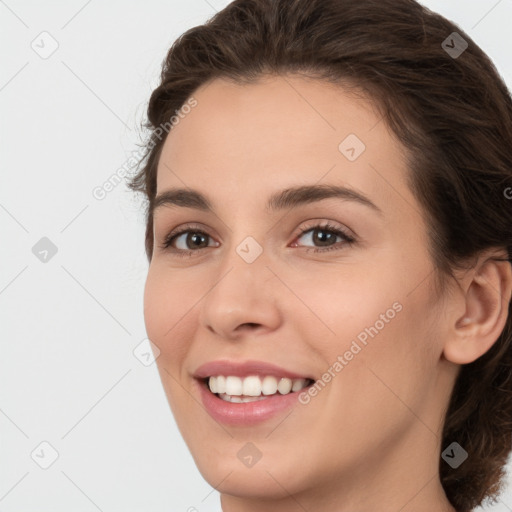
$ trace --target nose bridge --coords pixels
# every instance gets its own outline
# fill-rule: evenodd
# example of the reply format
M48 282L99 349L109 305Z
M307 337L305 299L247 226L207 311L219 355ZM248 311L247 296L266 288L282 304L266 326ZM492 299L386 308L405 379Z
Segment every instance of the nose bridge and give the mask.
M201 324L225 338L229 338L240 324L255 324L275 327L279 317L275 292L266 284L274 275L268 267L269 263L263 244L250 235L244 237L237 244L235 231L232 231L232 242L229 251L225 254L209 293L205 296L201 310Z
M245 279L261 275L265 276L270 271L265 267L269 264L268 257L268 232L262 227L258 229L258 223L253 221L257 215L261 215L257 205L247 205L246 203L244 213L240 211L225 223L229 226L229 231L228 238L225 243L229 245L229 249L223 256L223 260L221 267L226 271L232 268L232 272L235 272Z
M268 253L260 242L254 237L250 235L244 237L240 242L236 243L236 238L234 238L229 251L220 266L220 270L216 287L218 291L226 292L231 289L235 294L240 295L239 300L247 299L263 291L265 281L273 275L268 268Z

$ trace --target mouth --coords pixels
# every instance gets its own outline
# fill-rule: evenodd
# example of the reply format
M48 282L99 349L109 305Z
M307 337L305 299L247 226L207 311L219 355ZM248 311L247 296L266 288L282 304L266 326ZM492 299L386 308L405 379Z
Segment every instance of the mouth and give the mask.
M272 364L256 361L236 362L223 360L208 363L197 369L193 376L198 386L202 402L206 410L217 422L232 425L245 426L254 425L260 423L288 410L299 402L299 395L315 383L315 379L310 376L290 371Z
M271 397L286 395L299 392L313 384L314 380L310 378L300 378L276 377L272 375L261 376L257 375L250 375L245 377L241 377L233 375L215 375L200 379L204 386L214 395L227 402L234 403L245 403L265 400Z

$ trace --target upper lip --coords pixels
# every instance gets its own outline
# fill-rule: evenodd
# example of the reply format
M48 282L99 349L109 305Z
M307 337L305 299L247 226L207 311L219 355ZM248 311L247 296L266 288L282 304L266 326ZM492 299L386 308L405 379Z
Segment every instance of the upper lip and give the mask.
M265 377L264 376L284 377L292 379L309 378L314 379L306 375L297 373L267 362L252 360L242 361L216 360L204 364L197 368L193 375L195 378L202 379L212 376L219 376L217 375L245 377L253 375Z

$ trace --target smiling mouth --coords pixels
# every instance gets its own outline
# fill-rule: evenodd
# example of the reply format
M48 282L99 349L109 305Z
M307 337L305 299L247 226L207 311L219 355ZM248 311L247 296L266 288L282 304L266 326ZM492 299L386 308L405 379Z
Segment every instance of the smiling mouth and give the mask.
M266 400L275 396L286 395L299 392L311 386L314 382L311 378L303 378L291 379L286 377L278 378L271 375L263 376L252 375L245 377L216 375L204 378L202 381L212 394L225 401L233 403L243 403Z

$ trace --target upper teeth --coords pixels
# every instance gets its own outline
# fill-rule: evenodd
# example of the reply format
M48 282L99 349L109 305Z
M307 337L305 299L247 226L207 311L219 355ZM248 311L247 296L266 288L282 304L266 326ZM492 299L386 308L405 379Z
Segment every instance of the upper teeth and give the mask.
M220 376L211 376L208 381L209 387L212 393L226 394L233 396L251 396L256 397L262 395L273 395L278 391L282 394L298 391L306 387L308 379L301 378L297 379L282 378L278 380L275 376L266 376L262 379L257 376L250 376L243 378L235 376Z

